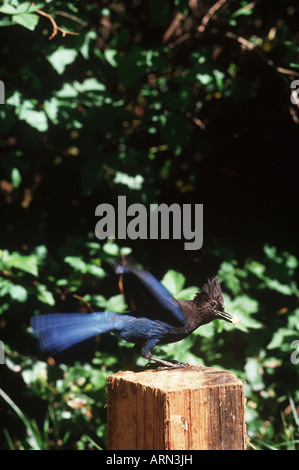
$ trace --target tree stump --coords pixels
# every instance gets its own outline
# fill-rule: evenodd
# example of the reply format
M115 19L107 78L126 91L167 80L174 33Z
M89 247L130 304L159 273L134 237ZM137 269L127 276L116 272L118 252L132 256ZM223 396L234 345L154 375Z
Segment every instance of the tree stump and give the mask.
M246 450L245 406L244 387L243 382L229 372L202 366L189 366L185 368L159 370L153 369L140 372L125 371L114 374L108 378L108 450L115 450Z

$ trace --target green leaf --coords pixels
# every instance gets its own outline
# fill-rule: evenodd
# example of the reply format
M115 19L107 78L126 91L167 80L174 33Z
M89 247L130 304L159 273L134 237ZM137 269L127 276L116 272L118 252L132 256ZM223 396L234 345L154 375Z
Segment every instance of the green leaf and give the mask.
M73 268L77 271L84 274L87 273L91 274L100 278L103 278L106 274L104 270L99 266L95 264L89 263L87 263L79 257L73 256L68 256L63 260L67 263Z
M62 75L64 72L66 67L73 62L76 58L79 52L75 49L66 49L65 47L61 46L50 55L47 58L48 60L51 64L58 74Z
M277 254L277 248L269 245L267 244L265 244L263 248L264 252L268 258L280 264L281 264L283 260L281 256Z
M67 286L68 284L68 279L62 279L64 278L60 279L59 278L56 282L56 285L59 286Z
M6 100L6 104L9 104L11 106L16 107L16 108L20 106L21 101L21 97L22 97L21 93L17 91L16 91Z
M256 276L261 279L263 279L263 276L266 269L265 265L264 265L257 261L250 261L247 265L247 269Z
M80 48L80 51L82 55L85 60L88 60L90 56L90 51L95 51L93 50L95 49L90 47L90 42L97 39L97 35L95 31L94 31L91 30L86 33L84 38L84 42Z
M107 62L113 67L117 67L117 62L115 59L118 53L117 50L109 49L108 49L104 51L104 56Z
M204 338L211 339L215 336L216 329L215 326L215 322L211 322L211 323L204 325L203 325L194 331L193 334L196 335L200 336Z
M68 256L63 260L67 263L73 268L78 271L82 273L85 273L86 271L86 263L79 257L72 256Z
M241 295L240 295L233 300L234 307L246 313L250 314L258 312L259 308L259 304L257 300L252 298L245 294Z
M13 24L12 20L10 18L6 17L0 19L0 27L12 26Z
M9 14L14 15L17 11L17 10L14 6L6 4L7 5L2 5L0 8L0 12L5 14Z
M36 3L26 2L29 3L29 7L28 12L34 12L38 9L40 9L44 7L44 3ZM18 11L19 13L19 9L21 6L20 4L20 7L18 7Z
M30 385L37 381L41 381L42 382L47 383L47 363L40 361L35 361L31 366L30 368L26 368L22 371L22 375L24 382L28 385Z
M262 377L261 366L256 359L252 358L248 358L245 367L245 371L247 380L251 385L253 390L255 391L259 391L264 389L264 383Z
M10 254L6 251L5 255L2 259L3 266L7 269L14 268L22 270L35 276L38 276L38 260L36 255L23 255L17 252L13 252Z
M95 78L87 78L89 79L85 79L82 83L76 82L74 84L81 92L94 91L102 91L102 92L106 90L106 86Z
M27 291L24 287L20 285L14 284L10 281L5 279L0 279L0 297L4 297L5 295L9 295L12 299L21 302L25 302L27 299L28 295Z
M132 248L128 247L122 247L120 248L120 252L123 256L127 256L132 253Z
M106 309L107 311L114 312L122 312L126 310L126 306L124 302L123 297L121 294L117 294L117 295L111 297L107 300Z
M274 332L273 336L270 342L267 346L267 349L279 349L283 351L291 351L291 342L295 339L299 338L299 332L289 328L279 328L278 330Z
M116 184L122 184L128 186L128 188L133 189L140 190L142 187L143 182L144 184L144 179L142 175L139 175L131 176L119 171L116 171L115 176L113 182Z
M50 100L46 100L44 103L44 111L49 120L51 120L55 125L59 124L58 114L59 108L58 100L56 97L52 97Z
M86 264L86 272L95 276L99 278L101 278L105 277L106 273L105 272L101 267L94 264L88 263L90 264Z
M234 295L236 295L240 292L241 288L241 283L239 279L236 275L236 270L235 266L231 263L227 262L222 262L218 273L221 280L225 282L226 287L230 289Z
M192 300L196 294L199 290L198 287L194 286L190 286L190 287L184 289L177 293L176 296L177 299L186 300Z
M213 82L213 75L208 73L199 73L196 75L196 79L203 85L207 85L212 82Z
M114 256L118 256L120 252L120 248L119 247L116 243L108 242L103 245L103 251L108 254Z
M288 315L288 327L298 331L299 333L299 308L296 308L292 313Z
M56 93L57 97L62 98L74 98L78 96L79 92L73 85L68 83L64 83L61 89Z
M83 299L87 301L93 306L95 306L101 308L106 308L107 304L107 302L106 298L102 295L93 295L89 296L84 296Z
M13 187L16 188L21 184L22 178L19 170L17 169L19 168L13 168L11 174L11 179Z
M284 295L288 295L289 296L294 294L294 287L293 285L289 285L283 284L276 279L272 279L265 277L264 276L264 280L266 285L268 289L274 290Z
M1 303L0 308L0 315L6 311L9 310L10 306L11 305L7 302L3 303Z
M161 282L169 291L171 294L175 295L181 291L185 283L185 277L183 274L173 270L169 270L164 276Z
M42 110L38 111L33 109L33 104L29 101L27 100L20 106L19 111L19 119L24 121L32 127L36 129L40 132L44 132L44 131L48 130L48 121L45 112Z
M226 293L223 293L224 302L225 306L225 310L229 313L234 317L235 317L242 321L234 328L236 328L245 332L248 332L250 328L254 329L258 329L262 328L263 324L251 316L254 313L258 312L259 308L259 304L257 300L253 299L246 295L240 295L232 300ZM235 327L223 321L223 328L226 330L231 330Z
M10 295L13 300L16 300L20 302L25 302L27 299L28 295L27 291L24 287L20 285L16 285L12 284L10 290Z
M231 18L235 18L242 15L247 16L248 16L252 15L253 10L255 6L255 4L256 3L252 2L252 8L248 8L248 5L241 8L234 12L231 16Z
M287 259L286 260L286 265L289 269L293 270L297 268L299 266L299 262L297 258L295 256L288 254L290 253L285 253Z
M17 14L24 13L28 12L28 11L30 7L30 2L28 1L26 2L24 2L20 4L17 8L17 12L16 12Z
M15 23L19 24L28 29L32 31L34 31L34 30L37 25L39 21L39 16L33 13L25 13L21 14L13 15L12 19Z
M37 287L37 298L42 302L49 305L54 306L55 304L55 300L52 293L48 290L46 286L42 284L38 284Z

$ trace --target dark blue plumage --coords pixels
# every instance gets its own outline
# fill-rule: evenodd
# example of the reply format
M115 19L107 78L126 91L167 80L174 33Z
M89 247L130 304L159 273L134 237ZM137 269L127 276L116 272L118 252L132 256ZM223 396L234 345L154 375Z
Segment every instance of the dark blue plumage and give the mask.
M181 340L196 328L217 318L221 318L232 323L232 317L224 311L222 292L218 276L208 281L202 292L198 293L192 301L176 300L162 284L149 272L139 271L127 266L116 266L116 274L131 276L140 281L150 295L155 301L155 307L135 310L127 314L121 314L110 312L104 312L84 314L80 313L49 314L31 317L31 325L33 332L37 338L41 349L56 354L84 340L97 335L110 332L116 333L121 339L135 344L139 350L142 357L153 360L167 366L174 366L172 362L165 361L152 356L151 351L158 344L164 344Z

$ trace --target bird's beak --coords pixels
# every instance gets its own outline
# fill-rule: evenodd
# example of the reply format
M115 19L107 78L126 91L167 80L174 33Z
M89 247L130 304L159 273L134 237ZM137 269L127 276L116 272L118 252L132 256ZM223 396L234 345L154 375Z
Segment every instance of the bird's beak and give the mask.
M222 319L233 324L234 325L236 325L240 320L233 317L229 314L226 312L222 312L218 311L217 314L218 318Z

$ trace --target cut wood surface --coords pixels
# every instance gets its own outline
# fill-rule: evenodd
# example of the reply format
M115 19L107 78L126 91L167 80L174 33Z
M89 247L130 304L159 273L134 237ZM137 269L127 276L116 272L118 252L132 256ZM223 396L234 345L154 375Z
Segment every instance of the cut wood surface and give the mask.
M113 450L171 450L230 449L241 450L246 449L245 407L244 386L243 382L234 375L226 371L200 366L189 366L185 368L158 370L152 369L139 372L126 371L113 374L108 380L108 449Z

